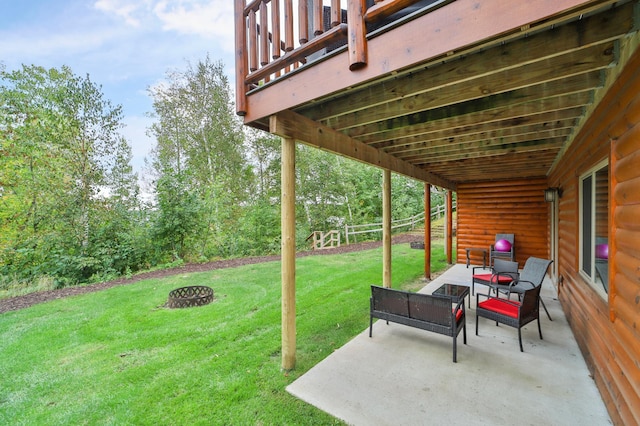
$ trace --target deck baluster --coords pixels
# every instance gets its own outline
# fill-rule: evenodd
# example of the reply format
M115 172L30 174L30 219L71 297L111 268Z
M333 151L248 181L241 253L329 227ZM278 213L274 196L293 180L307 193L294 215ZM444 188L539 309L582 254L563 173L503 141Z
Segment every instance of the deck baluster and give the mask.
M268 49L269 42L268 19L267 7L266 2L262 1L260 5L260 65L263 66L269 64L269 47Z
M272 45L272 58L275 59L279 58L281 55L281 47L280 24L280 1L272 1L271 4Z
M285 13L284 18L285 24L285 51L288 52L293 50L294 48L293 19L293 0L284 0L285 9Z

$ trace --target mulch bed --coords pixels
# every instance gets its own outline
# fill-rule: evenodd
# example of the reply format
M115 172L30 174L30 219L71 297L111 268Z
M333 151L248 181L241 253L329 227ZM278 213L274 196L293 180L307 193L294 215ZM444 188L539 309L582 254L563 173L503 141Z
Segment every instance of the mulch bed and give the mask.
M144 279L159 278L179 274L198 272L204 272L219 269L236 267L246 265L280 260L280 255L274 255L223 260L199 264L188 264L180 267L141 273L129 278L123 278L112 281L99 283L83 286L69 287L23 295L0 300L0 313L26 308L36 304L76 295L99 291L120 285L132 284ZM346 253L376 248L381 246L382 242L372 242L358 243L346 245L336 248L322 250L301 252L297 254L297 258L312 255L325 255ZM392 237L392 244L410 243L420 238L415 235L407 234L403 234Z

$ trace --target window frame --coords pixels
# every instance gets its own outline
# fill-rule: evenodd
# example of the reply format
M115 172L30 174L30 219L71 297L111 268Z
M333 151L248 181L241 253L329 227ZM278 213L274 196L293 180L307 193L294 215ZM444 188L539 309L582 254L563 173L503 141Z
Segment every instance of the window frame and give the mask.
M578 246L579 250L578 263L578 273L606 302L608 299L608 294L605 290L601 282L597 279L595 250L596 246L596 215L597 211L596 204L597 173L607 167L607 183L608 187L607 208L607 222L609 222L610 216L611 178L610 164L608 159L604 159L579 176L578 180L579 226ZM585 224L584 215L584 210L585 196L583 188L586 179L591 179L591 184L589 197L590 203L589 232L589 259L590 273L584 271ZM609 244L609 227L607 227L607 241Z

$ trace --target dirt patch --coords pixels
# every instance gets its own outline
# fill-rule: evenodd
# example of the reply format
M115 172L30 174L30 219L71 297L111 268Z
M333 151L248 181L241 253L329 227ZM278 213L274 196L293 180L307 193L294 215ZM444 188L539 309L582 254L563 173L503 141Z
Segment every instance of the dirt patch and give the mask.
M0 313L21 309L40 303L71 296L104 290L115 286L131 284L145 279L158 278L180 274L198 272L203 272L220 269L280 260L280 255L273 256L262 256L223 260L199 264L188 264L180 267L141 273L131 277L83 286L71 287L28 294L0 300ZM297 254L297 258L313 255L327 255L353 252L381 247L382 242L367 242L346 245L336 248L321 250L301 252ZM410 234L403 234L392 237L392 244L410 243L419 240L418 236Z

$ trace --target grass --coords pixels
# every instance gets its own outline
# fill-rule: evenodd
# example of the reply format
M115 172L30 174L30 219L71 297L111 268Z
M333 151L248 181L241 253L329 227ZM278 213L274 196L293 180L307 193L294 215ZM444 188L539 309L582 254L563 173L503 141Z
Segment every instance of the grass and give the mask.
M381 248L351 254L306 257L297 260L297 365L294 371L285 374L280 368L280 263L276 262L148 280L95 293L63 299L0 315L0 424L25 425L40 424L161 425L310 425L341 424L338 420L288 394L285 387L335 350L368 327L369 284L381 282ZM393 245L393 286L397 288L418 287L423 270L423 252L404 245ZM170 290L187 285L209 285L215 290L215 301L203 307L171 310L163 307ZM434 272L445 268L442 250L433 250Z

